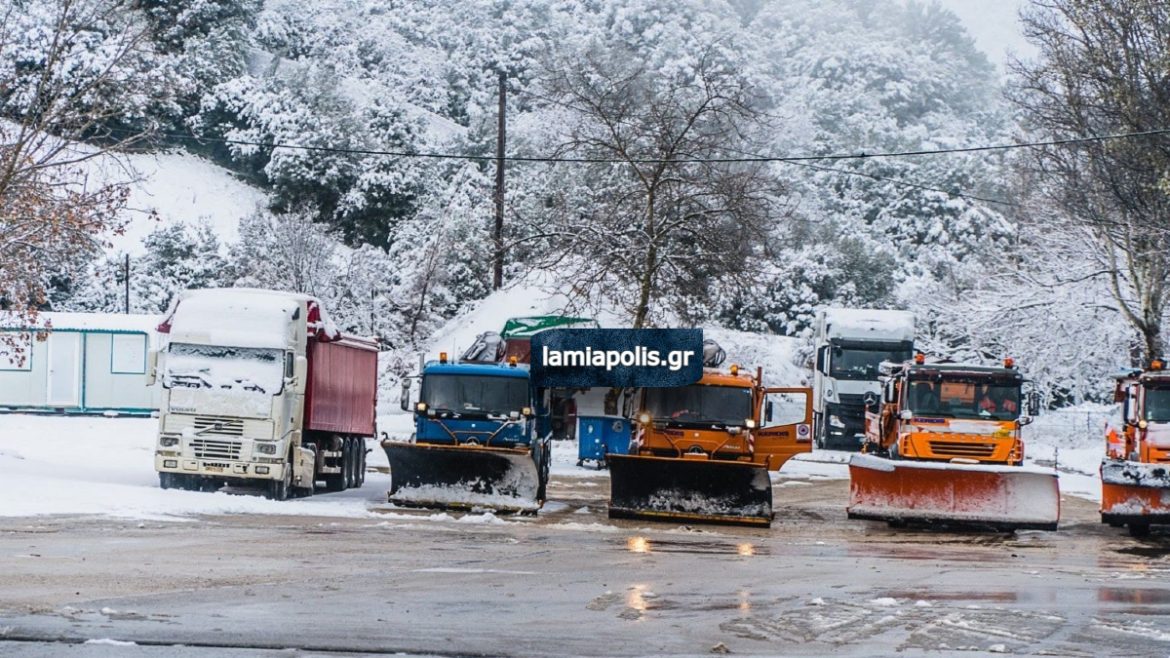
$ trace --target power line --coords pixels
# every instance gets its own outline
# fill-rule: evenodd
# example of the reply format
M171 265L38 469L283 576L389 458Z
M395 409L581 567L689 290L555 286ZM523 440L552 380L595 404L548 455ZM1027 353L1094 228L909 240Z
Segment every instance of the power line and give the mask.
M942 193L952 197L1011 207L1019 207L1017 203L979 196L959 191L935 187L911 181L862 172L823 166L805 162L795 162L787 161L781 163L810 168L817 170L837 173L854 176L858 176L880 181L889 182L895 185Z
M634 158L630 159L557 156L504 156L504 162L533 163L601 164L701 164L794 163L825 161L860 160L899 157L910 157L996 151L1091 143L1156 136L1170 134L1170 128L1144 131L1028 142L994 144L940 149L929 149L872 153L866 152L814 155L786 156L744 156L729 158L682 158L672 159ZM156 134L172 138L271 149L284 149L343 154L455 160L496 161L498 156L403 150L399 151L295 144L209 137L163 131Z

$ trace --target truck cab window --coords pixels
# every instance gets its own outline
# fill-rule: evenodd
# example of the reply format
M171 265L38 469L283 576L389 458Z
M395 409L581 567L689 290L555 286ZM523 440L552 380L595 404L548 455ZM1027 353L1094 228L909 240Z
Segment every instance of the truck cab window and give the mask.
M1145 391L1145 405L1144 403L1145 420L1152 422L1170 422L1170 388L1147 388Z
M877 380L879 365L884 361L901 362L908 360L912 355L909 349L890 349L869 347L865 348L857 348L846 346L834 346L831 356L829 375L834 378L842 380Z

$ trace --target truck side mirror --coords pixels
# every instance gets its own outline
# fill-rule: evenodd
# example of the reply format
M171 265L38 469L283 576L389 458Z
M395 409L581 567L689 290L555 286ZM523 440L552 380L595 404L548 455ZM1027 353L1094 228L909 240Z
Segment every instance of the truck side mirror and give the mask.
M410 412L410 399L411 383L409 378L403 378L401 382L401 386L400 407L402 411Z
M1027 401L1028 415L1034 417L1040 414L1041 402L1040 392L1036 391L1029 392Z
M305 356L296 356L294 360L294 392L298 394L304 394L307 388L307 368L308 364Z
M159 354L157 350L149 350L147 353L145 375L147 386L152 386L156 383L157 379L158 358Z
M773 416L773 402L770 400L768 400L765 405L765 423L771 423Z
M826 345L819 348L817 352L816 363L816 370L823 374L827 374L828 370L828 359L827 357L830 346Z

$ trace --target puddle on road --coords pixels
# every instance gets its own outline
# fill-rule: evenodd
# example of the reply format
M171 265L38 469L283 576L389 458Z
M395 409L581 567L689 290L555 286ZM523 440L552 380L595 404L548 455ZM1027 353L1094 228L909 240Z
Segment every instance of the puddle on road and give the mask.
M1103 587L1098 589L1098 600L1102 602L1148 605L1165 605L1170 604L1170 589L1114 587Z
M737 555L741 557L750 557L767 555L771 554L770 548L751 542L743 542L687 541L651 539L643 536L632 536L626 538L624 544L625 550L634 553L644 554L651 553L676 553L700 555Z
M978 601L1009 603L1041 599L1036 592L1024 593L1009 590L995 591L963 592L943 592L923 590L896 590L884 592L880 596L901 600L922 601Z
M1142 557L1153 558L1161 558L1170 556L1170 545L1158 545L1156 546L1142 545L1140 546L1128 546L1117 549L1117 553Z

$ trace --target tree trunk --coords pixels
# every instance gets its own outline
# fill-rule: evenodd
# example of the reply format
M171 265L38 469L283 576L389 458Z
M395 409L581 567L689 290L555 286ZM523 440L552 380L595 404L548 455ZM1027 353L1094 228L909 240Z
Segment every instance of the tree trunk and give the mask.
M639 283L639 297L635 312L632 328L641 329L645 327L652 290L655 270L657 266L657 244L654 232L655 196L652 190L648 195L645 225L647 236L650 241L645 256L642 274Z

